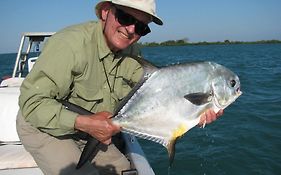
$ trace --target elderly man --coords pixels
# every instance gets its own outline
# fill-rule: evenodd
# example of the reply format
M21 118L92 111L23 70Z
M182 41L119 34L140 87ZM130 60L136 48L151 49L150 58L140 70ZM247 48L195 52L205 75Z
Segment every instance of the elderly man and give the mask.
M29 151L44 174L52 175L63 174L119 174L124 170L129 169L129 163L125 156L111 143L111 137L120 131L119 126L113 125L109 117L120 100L127 95L131 89L127 82L137 83L142 73L142 68L136 61L128 57L124 58L123 54L140 55L139 50L134 43L150 32L148 24L153 22L159 25L163 24L162 20L156 15L155 4L154 0L103 0L96 5L96 14L99 19L98 22L88 22L63 29L50 38L32 70L23 82L19 101L20 109L17 120L17 128L19 136L27 151ZM92 161L87 163L79 170L74 169L86 142L74 135L78 131L86 132L104 144ZM55 99L64 99L96 113L87 117L78 114L65 109ZM216 119L218 115L212 111L201 118L209 122Z

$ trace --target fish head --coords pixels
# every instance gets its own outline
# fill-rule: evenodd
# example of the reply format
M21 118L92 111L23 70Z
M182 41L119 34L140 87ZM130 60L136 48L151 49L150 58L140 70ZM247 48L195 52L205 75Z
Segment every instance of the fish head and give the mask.
M242 94L240 86L240 81L238 76L234 73L228 69L220 65L217 65L213 80L211 84L213 93L213 98L215 106L216 107L220 109L224 109L225 108L233 102Z

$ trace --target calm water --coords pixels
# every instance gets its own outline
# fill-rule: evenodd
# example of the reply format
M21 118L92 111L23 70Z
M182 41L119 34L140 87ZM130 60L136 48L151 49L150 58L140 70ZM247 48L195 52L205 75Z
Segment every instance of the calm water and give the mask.
M234 103L224 111L224 116L203 129L195 127L179 140L176 146L176 154L174 163L170 171L170 175L183 175L187 174L200 175L225 175L249 174L274 175L281 174L281 44L264 45L222 45L200 46L166 47L143 48L143 56L159 66L169 64L189 61L206 60L214 61L226 66L236 73L237 73L241 80L243 95ZM140 140L148 159L156 173L162 175L168 174L168 156L165 148L160 145L148 141ZM16 54L0 54L0 78L4 75L11 74Z

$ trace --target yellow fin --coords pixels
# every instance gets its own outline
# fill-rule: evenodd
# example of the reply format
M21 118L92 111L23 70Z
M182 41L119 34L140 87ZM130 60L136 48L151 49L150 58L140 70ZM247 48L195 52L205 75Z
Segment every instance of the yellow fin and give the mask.
M180 124L178 128L173 131L172 136L173 139L172 140L176 139L177 138L182 136L187 130L187 126L183 124Z

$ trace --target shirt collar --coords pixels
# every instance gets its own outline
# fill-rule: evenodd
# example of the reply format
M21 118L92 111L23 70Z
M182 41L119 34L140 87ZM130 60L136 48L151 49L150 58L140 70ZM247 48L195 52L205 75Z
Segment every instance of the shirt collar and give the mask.
M100 22L99 20L97 30L96 36L97 34L97 43L98 43L97 45L98 49L99 59L102 60L106 57L111 54L113 55L113 53L109 48L107 45L103 32L101 20Z

